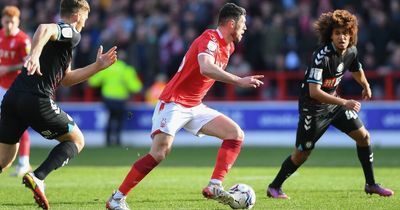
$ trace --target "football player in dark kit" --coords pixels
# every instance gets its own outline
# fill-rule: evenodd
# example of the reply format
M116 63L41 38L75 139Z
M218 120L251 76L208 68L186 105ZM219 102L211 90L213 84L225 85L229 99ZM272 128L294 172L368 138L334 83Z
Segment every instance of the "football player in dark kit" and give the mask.
M48 139L57 139L60 143L52 149L45 161L35 170L24 175L23 182L33 192L35 201L44 209L48 209L49 205L44 192L44 180L50 172L65 165L84 148L84 138L82 133L71 117L59 108L52 98L56 89L59 85L70 86L81 82L115 62L117 58L116 47L103 54L101 45L98 51L96 61L88 66L79 69L71 70L72 49L78 45L81 36L80 32L85 24L90 8L86 0L62 0L60 8L61 21L57 23L43 24L39 25L34 35L32 43L32 50L25 63L22 72L16 79L5 95L1 105L0 132L0 172L10 166L16 155L19 140L21 135L29 126L44 137Z
M363 99L371 99L371 90L358 59L356 44L357 40L358 23L356 17L352 14L345 10L335 10L337 11L322 14L315 23L314 26L322 46L317 49L313 54L310 64L306 71L304 80L301 86L301 90L299 102L299 118L295 148L294 152L283 162L280 170L272 183L270 183L267 189L267 197L286 199L289 198L281 189L283 182L301 166L307 159L319 138L323 135L330 125L332 125L353 139L356 143L358 157L362 167L366 179L365 192L371 194L377 194L381 196L392 196L394 192L375 183L373 168L373 155L370 143L370 136L357 114L361 110L361 105L358 101L344 99L337 96L336 90L346 70L350 71L353 77L363 88L362 93Z

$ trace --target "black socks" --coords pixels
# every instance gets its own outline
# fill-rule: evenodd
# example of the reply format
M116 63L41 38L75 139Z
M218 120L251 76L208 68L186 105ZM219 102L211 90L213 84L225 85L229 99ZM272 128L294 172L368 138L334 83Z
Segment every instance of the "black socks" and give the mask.
M364 174L366 181L367 184L371 185L375 184L374 176L373 171L373 154L370 146L363 147L357 146L357 151L358 157L362 166Z
M69 160L76 156L78 153L78 149L75 144L71 141L64 141L59 144L52 149L47 158L34 172L35 176L41 180L44 180L47 175L52 171L67 164L68 164Z
M269 186L270 187L277 188L281 187L281 186L286 179L297 170L299 166L297 166L293 163L291 159L291 155L289 155L287 159L283 162L280 170L277 175L273 181Z

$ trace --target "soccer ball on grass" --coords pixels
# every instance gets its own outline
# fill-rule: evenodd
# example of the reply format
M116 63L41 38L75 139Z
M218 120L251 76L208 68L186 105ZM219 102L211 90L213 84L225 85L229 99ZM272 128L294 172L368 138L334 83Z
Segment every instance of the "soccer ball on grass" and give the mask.
M229 189L229 193L233 195L234 199L233 203L229 204L232 209L251 209L254 205L256 201L256 196L254 191L251 186L244 184L240 183L234 185Z

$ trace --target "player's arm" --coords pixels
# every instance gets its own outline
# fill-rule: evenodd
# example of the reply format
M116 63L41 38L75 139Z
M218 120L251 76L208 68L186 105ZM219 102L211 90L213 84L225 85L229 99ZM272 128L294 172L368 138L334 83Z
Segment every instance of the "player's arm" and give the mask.
M56 41L59 34L59 29L57 25L58 24L40 24L35 33L34 34L32 41L32 47L31 51L26 60L24 64L24 68L26 66L28 75L32 75L36 73L40 75L42 75L40 68L39 58L44 46L49 40Z
M206 54L199 54L198 57L198 61L200 68L200 70L201 74L212 79L226 83L233 84L242 87L247 88L251 87L255 88L260 86L264 83L258 79L265 77L262 75L256 75L244 77L242 78L240 77L225 71L219 67L215 64L214 63L214 57L210 55Z
M361 68L360 70L355 72L351 72L352 74L352 76L363 88L362 94L362 98L366 100L371 99L372 95L372 90L371 92L370 86L366 77L363 70Z
M348 109L351 109L358 112L360 111L361 105L360 103L354 100L348 100L338 97L331 95L327 93L321 89L321 85L316 83L308 83L309 87L309 89L310 97L319 101L323 103L330 104L340 105L344 106Z
M65 76L61 83L64 86L70 86L83 82L96 73L108 67L114 63L117 59L117 53L115 45L114 47L113 47L105 53L103 55L103 48L104 47L100 46L97 53L97 57L95 62L87 66L73 70L71 70L71 66L70 65L66 71Z

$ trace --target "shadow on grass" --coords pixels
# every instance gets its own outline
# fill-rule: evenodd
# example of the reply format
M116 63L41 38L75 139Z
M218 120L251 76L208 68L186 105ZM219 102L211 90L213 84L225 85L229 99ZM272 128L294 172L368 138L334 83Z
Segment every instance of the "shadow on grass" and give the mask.
M78 166L131 166L135 161L148 153L149 148L118 147L110 148L85 148L80 155L71 161L71 165ZM161 166L166 167L170 166L177 167L185 167L189 166L200 167L214 167L215 160L219 147L178 147L174 148L166 160L161 163ZM285 148L281 147L243 147L241 153L236 162L234 167L241 167L245 166L254 167L279 167L282 163L291 153L293 149L289 147ZM355 166L359 167L360 165L355 148L315 148L305 165L310 166L325 167L336 166ZM400 157L399 148L374 148L374 165L378 167L400 167ZM49 148L33 148L31 152L31 163L38 166L47 156L51 149Z

